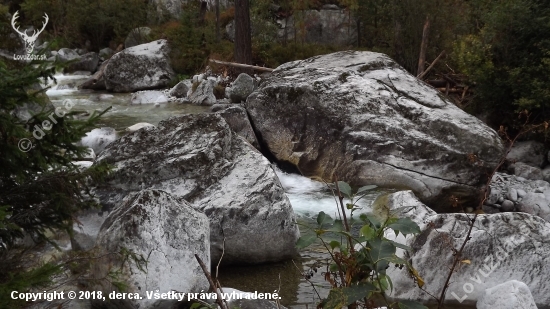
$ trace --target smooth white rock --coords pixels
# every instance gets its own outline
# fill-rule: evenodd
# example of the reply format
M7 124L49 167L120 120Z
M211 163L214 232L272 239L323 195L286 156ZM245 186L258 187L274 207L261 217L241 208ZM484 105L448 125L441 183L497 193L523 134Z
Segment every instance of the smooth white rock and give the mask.
M194 209L181 198L177 198L164 191L158 190L143 190L128 195L109 215L101 227L96 244L109 252L119 252L121 248L129 249L138 256L143 256L147 261L146 272L141 272L132 260L125 264L122 275L128 285L126 292L135 293L141 293L158 290L161 294L173 291L199 292L208 289L209 284L195 257L196 253L206 265L210 266L209 242L210 234L208 218L202 213ZM169 308L177 304L176 300L162 300L144 298L140 300L126 300L128 307L120 305L119 308ZM108 269L109 263L99 263L96 270L98 276L105 275ZM120 257L111 254L110 263L120 263ZM110 292L106 286L104 293Z
M127 128L126 127L126 131L131 132L133 132L145 127L156 127L152 124L144 122L139 122L141 123L137 123Z
M166 103L170 100L169 99L166 94L162 91L159 91L150 90L146 91L139 91L132 94L131 101L132 104L147 104Z
M484 293L477 302L477 309L538 309L533 299L531 292L525 283L515 280L511 280L488 289Z

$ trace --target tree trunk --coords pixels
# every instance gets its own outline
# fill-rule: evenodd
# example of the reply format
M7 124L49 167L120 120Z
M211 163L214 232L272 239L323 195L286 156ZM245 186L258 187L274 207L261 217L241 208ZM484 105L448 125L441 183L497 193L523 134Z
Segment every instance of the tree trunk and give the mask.
M418 65L417 76L423 75L422 73L424 72L425 68L425 62L426 54L428 43L429 32L430 24L429 17L426 17L426 20L423 28L423 32L421 45L419 58Z
M361 34L362 36L361 29L361 21L359 17L356 18L357 40L357 47L360 48L361 46Z
M220 4L220 0L215 0L215 5L216 23L216 42L219 43L221 39L220 30L220 7L219 9Z
M200 25L204 25L205 21L205 17L207 9L207 2L201 0L200 3L200 19L199 21Z
M251 33L249 11L249 0L235 0L235 61L239 63L248 64L252 64L251 39Z

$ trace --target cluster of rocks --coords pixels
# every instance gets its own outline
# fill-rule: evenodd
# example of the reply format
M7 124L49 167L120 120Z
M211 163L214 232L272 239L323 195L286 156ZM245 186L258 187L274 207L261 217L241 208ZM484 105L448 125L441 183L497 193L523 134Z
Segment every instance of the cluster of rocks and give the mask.
M550 223L539 217L523 213L479 214L461 256L465 261L454 271L445 300L447 305L461 305L468 308L477 304L477 309L502 308L533 308L546 309L550 308L550 285L543 278L550 276ZM433 295L440 295L456 253L455 249L460 248L468 233L472 214L438 214L418 200L411 191L402 191L385 196L382 202L387 210L395 216L411 218L421 229L421 234L396 237L393 231L387 232L385 236L410 247L411 251L401 251L397 254L406 259L424 281L423 289L419 288L407 269L392 266L386 271L393 283L391 297L398 299L413 299L428 304L434 303Z
M550 165L541 170L546 163L546 151L543 144L534 141L516 142L507 156L508 165L507 169L510 174L504 173L495 173L491 181L489 190L483 206L484 213L512 212L516 211L529 213L550 221L550 186L549 179L543 177L544 171L550 171Z
M218 263L219 259L224 264L255 264L284 260L297 255L295 244L299 236L292 207L269 161L242 137L234 132L220 113L186 115L167 119L156 126L142 123L128 128L126 135L110 142L111 130L104 128L89 133L90 138L82 143L96 148L98 155L93 164L105 162L115 166L106 183L94 189L105 212L84 212L78 219L72 242L73 248L104 250L117 253L122 247L147 258L147 273L140 272L138 264L128 263L122 272L130 293L151 290L197 292L208 289L208 284L195 258L196 252L207 265ZM110 265L119 265L121 261L115 256L108 256L95 267L94 274L98 276L107 275ZM124 300L110 305L123 307L129 303L145 308L170 305L167 300L161 304L155 300L141 301ZM90 137L101 137L103 143Z
M196 105L208 105L234 103L243 103L247 98L257 87L258 80L245 73L241 73L227 88L222 85L229 83L229 77L224 78L214 75L208 68L205 73L193 76L192 80L183 80L170 90L170 94L178 98L187 98L187 101ZM216 96L216 87L222 87L225 100L219 100Z
M130 290L174 290L206 288L191 257L180 252L189 241L189 248L207 248L203 259L216 263L223 256L223 263L260 263L287 259L297 252L294 245L299 233L291 206L268 160L257 149L261 146L279 160L295 166L303 175L325 179L342 179L358 186L372 184L389 187L406 187L412 189L419 199L410 192L389 198L389 209L409 207L404 216L410 216L423 228L420 236L401 239L414 249L408 258L426 279L428 291L443 286L442 276L453 254L449 244L459 244L469 221L467 214L436 214L454 210L449 197L454 196L466 204L478 205L479 189L505 152L499 135L474 117L463 112L433 89L419 81L384 54L356 51L340 52L285 64L260 81L243 73L225 89L226 100L216 99L216 86L227 85L228 80L207 72L181 82L170 89L157 91L170 77L166 41L160 40L125 49L102 64L102 74L96 81L112 91L134 92L133 104L160 103L172 98L198 105L212 105L212 113L169 118L156 125L136 124L123 136L105 128L90 132L90 138L82 143L92 148L97 156L94 163L106 162L115 167L106 184L96 188L96 193L107 214L87 214L78 220L87 224L81 232L75 232L75 247L97 246L112 250L123 247L158 258L149 279L138 274L135 268L126 269ZM533 289L539 277L533 270L550 274L545 258L549 252L550 223L529 214L511 212L481 215L465 253L472 260L484 262L486 256L497 254L498 243L513 240L523 222L529 222L530 233L514 252L529 250L534 256L508 253L509 266L495 271L495 277L487 278L467 298L478 300L484 292L508 280L519 280L532 290L536 305L549 303L547 288ZM516 175L496 174L486 204L497 211L518 210L544 217L545 211L538 201L550 193L550 185L541 180L529 180ZM406 271L396 270L391 276L396 298L429 300L416 289ZM184 217L196 218L198 234L180 232L189 224ZM456 275L456 281L466 284L476 269ZM169 273L197 280L183 287ZM487 164L482 167L468 159L472 153ZM516 160L513 171L521 171L521 160ZM145 77L141 67L150 69ZM524 290L513 282L514 290ZM117 264L110 259L104 265ZM532 160L522 159L527 165Z

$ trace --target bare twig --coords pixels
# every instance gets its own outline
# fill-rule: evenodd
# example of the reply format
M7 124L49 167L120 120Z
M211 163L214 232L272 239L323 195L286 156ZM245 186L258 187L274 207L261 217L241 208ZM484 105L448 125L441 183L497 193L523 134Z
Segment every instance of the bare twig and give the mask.
M224 232L223 227L221 228L222 232L223 239L222 244L222 254L220 258L216 267L216 274L215 279L216 277L216 283L217 287L222 294L223 292L223 290L220 283L218 279L218 273L219 267L223 258L225 251L225 236ZM229 307L227 303L227 300L224 298L223 300L227 307Z
M293 259L292 261L294 265L298 270L301 274L304 279L309 283L310 283L314 291L317 295L319 299L322 299L314 284L309 280L296 264Z
M222 298L216 284L214 283L210 274L206 266L197 254L195 254L195 258L196 258L204 273L211 287L215 292L217 296L216 302L217 302L221 309L229 309L226 305L222 300Z
M280 295L281 285L281 281L280 272L279 275L279 285L277 291ZM280 301L279 296L276 300L277 308L280 309Z

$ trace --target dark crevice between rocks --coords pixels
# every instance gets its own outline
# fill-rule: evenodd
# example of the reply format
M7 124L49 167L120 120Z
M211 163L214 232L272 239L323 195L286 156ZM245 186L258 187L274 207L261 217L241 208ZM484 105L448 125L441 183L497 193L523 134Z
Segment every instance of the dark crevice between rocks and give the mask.
M253 131L260 146L259 150L262 154L265 157L272 163L274 163L283 171L287 173L297 174L301 175L299 169L291 163L286 161L281 161L276 158L275 155L270 152L267 144L264 140L260 131L256 128L255 124L250 116L248 109L244 106L248 120L252 127Z

